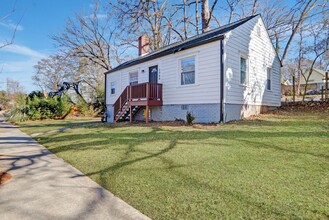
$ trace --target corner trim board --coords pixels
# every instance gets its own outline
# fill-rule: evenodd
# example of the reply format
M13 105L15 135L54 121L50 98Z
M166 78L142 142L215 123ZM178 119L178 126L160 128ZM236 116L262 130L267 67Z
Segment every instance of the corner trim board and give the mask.
M224 52L223 43L223 39L221 39L220 42L220 123L223 123L224 121L224 58L223 60Z

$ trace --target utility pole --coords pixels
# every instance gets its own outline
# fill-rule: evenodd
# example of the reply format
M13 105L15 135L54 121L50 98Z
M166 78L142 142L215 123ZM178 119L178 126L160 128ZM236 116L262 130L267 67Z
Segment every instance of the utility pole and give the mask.
M325 100L328 100L328 78L329 80L328 76L329 72L326 72L325 77Z

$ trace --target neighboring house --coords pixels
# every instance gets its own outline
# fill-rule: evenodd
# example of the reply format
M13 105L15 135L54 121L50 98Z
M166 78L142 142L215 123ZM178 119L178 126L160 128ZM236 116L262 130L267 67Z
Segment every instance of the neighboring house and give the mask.
M282 85L289 86L293 84L288 80L284 80L286 81L282 82Z
M75 104L79 103L79 97L83 98L83 100L90 104L92 103L96 103L97 102L96 97L97 99L97 95L93 86L85 81L86 80L79 80L81 81L73 82L64 82L59 84L58 87L58 91L53 91L48 94L51 96L60 95L64 93L66 93L71 100Z
M148 40L144 37L139 37L139 51L140 57L124 63L105 73L105 84L106 88L105 101L107 109L107 122L113 122L127 120L142 120L165 121L171 121L181 119L186 120L186 113L191 111L196 123L215 123L241 119L253 115L258 114L269 107L275 107L280 106L281 89L280 78L280 63L260 15L255 15L190 38L184 41L176 43L147 54Z
M308 90L312 90L321 91L322 86L325 87L325 71L317 69L314 68L312 72L308 81L308 87L307 85ZM303 76L300 80L300 84L303 88L305 86L306 82ZM305 77L308 77L310 70L307 70L304 74Z
M281 94L284 95L290 95L292 91L292 83L288 80L284 80L286 81L281 82Z

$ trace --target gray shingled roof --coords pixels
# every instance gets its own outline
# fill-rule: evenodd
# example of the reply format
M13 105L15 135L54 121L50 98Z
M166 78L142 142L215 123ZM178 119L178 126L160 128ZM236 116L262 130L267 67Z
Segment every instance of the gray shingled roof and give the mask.
M175 53L183 50L201 45L221 39L223 39L223 35L228 32L236 28L250 20L259 15L253 15L237 21L233 23L219 27L208 32L191 37L186 40L174 43L165 47L159 49L148 54L131 60L121 64L113 69L104 73L107 74L119 70L141 63L161 57L167 55Z

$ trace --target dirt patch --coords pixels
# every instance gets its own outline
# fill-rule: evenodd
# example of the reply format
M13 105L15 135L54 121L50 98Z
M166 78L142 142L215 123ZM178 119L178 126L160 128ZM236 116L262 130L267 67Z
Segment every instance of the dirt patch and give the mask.
M187 124L183 121L174 121L162 122L158 122L150 121L147 125L145 121L133 121L132 123L128 122L122 122L111 124L105 124L106 126L111 127L121 127L134 126L145 127L149 127L170 126L174 126L172 127L179 126L183 126Z
M12 177L11 174L10 174L6 172L0 172L0 185L1 185L9 181L11 178Z

